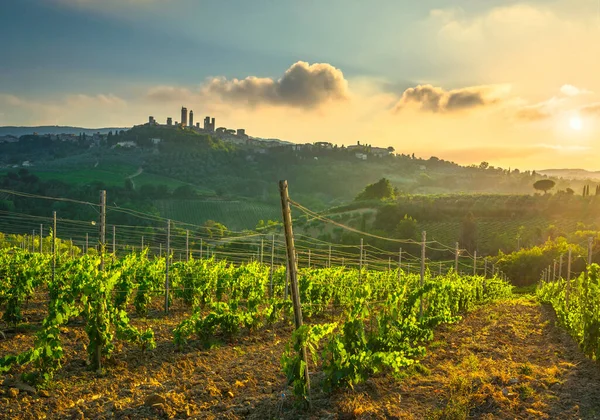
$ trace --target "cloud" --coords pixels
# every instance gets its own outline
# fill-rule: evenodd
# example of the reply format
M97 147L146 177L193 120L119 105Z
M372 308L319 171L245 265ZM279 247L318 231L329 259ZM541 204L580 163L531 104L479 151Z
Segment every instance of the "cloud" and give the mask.
M348 83L341 71L329 64L323 63L310 64L300 61L291 66L279 80L251 76L244 79L233 79L229 80L223 77L214 78L210 80L201 87L201 92L207 96L216 96L224 100L247 104L253 106L265 104L270 105L280 105L308 109L315 108L327 102L347 100L349 98Z
M447 113L463 111L475 108L483 107L495 104L501 101L507 87L495 86L477 86L458 89L447 91L440 87L436 87L431 85L419 85L417 87L406 89L394 109L395 113L411 105L416 105L419 109L436 113Z
M169 86L158 86L150 88L147 93L146 98L152 101L161 102L184 102L188 101L196 94L189 89L185 88Z
M588 94L592 94L594 92L588 91L590 90L581 89L572 85L568 84L561 86L560 92L564 95L572 97L582 95Z
M600 116L600 102L599 102L587 105L580 108L580 112L585 115L598 116Z
M520 120L531 122L535 122L548 119L565 110L565 103L569 100L557 96L553 96L548 100L531 105L522 106L516 110L515 117Z
M525 2L511 1L496 2L497 6L476 12L458 7L432 11L421 24L415 38L415 49L426 50L427 55L435 58L436 67L443 69L443 73L436 77L445 84L462 79L466 73L473 80L481 80L482 84L508 81L528 95L542 95L555 86L564 84L567 79L574 86L565 88L565 92L581 94L583 90L575 86L583 86L598 92L600 86L597 76L597 70L600 63L598 44L594 42L598 35L597 16L592 6L570 0Z

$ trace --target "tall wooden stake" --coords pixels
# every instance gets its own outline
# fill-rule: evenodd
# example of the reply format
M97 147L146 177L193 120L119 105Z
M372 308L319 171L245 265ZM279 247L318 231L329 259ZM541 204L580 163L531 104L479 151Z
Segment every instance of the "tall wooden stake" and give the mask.
M53 218L52 239L52 256L53 260L52 265L52 277L53 283L55 279L56 265L56 234L57 224L56 211L53 211Z
M474 251L474 261L473 272L473 276L476 276L477 274L477 251Z
M166 256L165 263L166 261L165 274L165 313L168 313L169 309L169 276L170 254L170 233L171 225L170 220L167 220L167 233L166 252Z
M363 240L361 237L360 244L360 249L359 268L359 280L361 275L363 263Z
M39 250L40 254L43 254L43 224L40 224L40 241Z
M113 225L112 230L112 252L114 257L116 258L116 227L117 226Z
M105 264L105 257L104 257L106 241L106 191L102 190L100 193L100 224L99 228L100 244L100 270L104 272ZM99 374L102 370L102 359L101 361L102 346L99 342L96 346L96 367ZM98 320L97 325L101 325L102 313L102 302L96 302L97 307L96 310L96 315L99 319Z
M567 282L570 282L571 276L571 272L572 254L572 250L570 247L568 253L567 273Z
M293 235L292 222L288 189L288 185L287 181L283 180L279 182L280 194L281 198L282 214L284 226L287 253L288 257L288 269L290 276L291 286L291 290L296 330L303 325L302 314L297 277L297 267L296 254ZM301 357L305 367L304 372L305 385L307 390L307 401L310 407L310 381L308 367L308 361L306 347L302 346Z
M425 270L426 236L426 231L422 231L422 235L421 258L421 262L420 283L420 287L423 288L424 286ZM420 308L419 317L422 318L423 312L423 295L421 295L420 302Z
M272 235L271 257L270 268L270 297L273 298L273 283L274 265L274 261L275 241L275 235Z
M190 255L189 248L189 230L186 230L186 262L190 261L189 260Z
M402 255L402 248L399 249L398 267L398 279L399 281L401 277L401 273Z
M458 269L459 253L459 244L460 243L456 242L455 247L455 273L459 274L458 273Z
M592 245L593 239L594 238L590 237L588 239L588 258L587 262L588 266L592 264Z
M260 249L260 260L261 266L263 263L263 256L264 246L264 242L263 238L261 238ZM310 265L310 262L309 263Z

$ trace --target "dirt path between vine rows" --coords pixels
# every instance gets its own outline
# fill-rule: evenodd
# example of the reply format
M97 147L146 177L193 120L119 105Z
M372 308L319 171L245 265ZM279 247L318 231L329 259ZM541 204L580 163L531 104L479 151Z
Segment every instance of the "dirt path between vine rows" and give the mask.
M136 325L154 328L158 347L154 351L143 354L138 349L118 344L105 376L98 377L86 367L84 344L87 339L82 327L76 325L65 328L62 335L66 361L47 392L34 393L15 389L13 376L4 377L6 385L0 388L0 418L23 419L52 418L144 419L163 418L242 419L294 419L298 418L325 419L459 419L468 418L491 419L600 419L600 366L583 356L571 338L554 324L555 317L551 309L526 299L515 299L479 308L468 314L460 323L439 328L420 366L411 369L401 378L381 374L356 387L327 394L319 391L320 374L313 367L313 409L307 412L295 406L278 362L291 332L291 326L279 326L240 336L230 342L218 343L207 350L194 341L179 353L172 343L172 330L182 318L190 315L183 309L174 309L169 316L133 321ZM33 331L25 331L0 339L0 356L28 348L33 340Z

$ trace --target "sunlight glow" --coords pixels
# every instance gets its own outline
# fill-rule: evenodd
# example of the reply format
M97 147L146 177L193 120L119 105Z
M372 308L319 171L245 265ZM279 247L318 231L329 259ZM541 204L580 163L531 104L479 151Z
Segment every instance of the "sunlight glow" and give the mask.
M580 131L582 130L583 126L582 119L577 116L570 118L570 126L573 130Z

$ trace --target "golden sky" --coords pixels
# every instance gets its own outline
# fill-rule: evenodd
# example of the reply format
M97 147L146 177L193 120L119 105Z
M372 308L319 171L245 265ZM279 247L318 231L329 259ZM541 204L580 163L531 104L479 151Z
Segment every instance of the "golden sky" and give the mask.
M371 143L375 146L392 146L400 153L434 156L467 165L487 160L491 165L524 169L565 168L600 169L600 81L600 4L593 0L523 1L489 1L489 7L472 7L474 0L439 1L408 17L402 29L394 30L393 19L380 27L390 27L388 34L374 26L375 38L368 26L355 28L357 48L341 43L338 56L333 46L327 58L330 40L323 40L323 53L310 54L300 41L294 43L286 65L277 72L264 70L259 59L228 63L225 72L212 62L210 71L198 65L196 82L179 84L177 74L162 77L145 75L110 84L115 75L94 75L105 82L96 90L80 88L38 96L5 89L0 90L0 125L60 124L91 127L126 126L145 122L150 114L163 123L169 115L177 121L182 104L193 110L199 123L206 114L216 117L218 127L245 128L249 135L299 142L328 141L339 144ZM260 52L278 50L278 63L285 58L275 40ZM76 7L94 14L84 1L76 1ZM363 30L368 43L359 34ZM187 63L173 62L176 67Z

